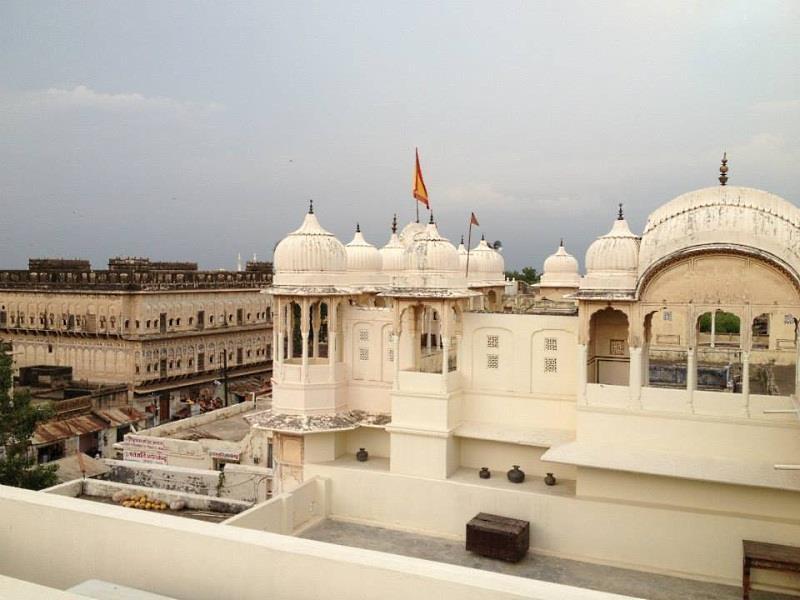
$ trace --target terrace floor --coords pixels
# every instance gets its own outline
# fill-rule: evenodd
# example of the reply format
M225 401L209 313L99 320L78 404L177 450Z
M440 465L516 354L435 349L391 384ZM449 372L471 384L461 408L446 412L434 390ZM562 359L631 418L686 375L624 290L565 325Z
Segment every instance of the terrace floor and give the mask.
M464 550L464 542L328 519L304 531L299 537L337 544L397 554L556 583L631 596L648 600L732 600L742 598L741 588L582 562L529 553L520 563L513 564L478 556ZM752 591L751 600L787 600L798 597L760 591Z

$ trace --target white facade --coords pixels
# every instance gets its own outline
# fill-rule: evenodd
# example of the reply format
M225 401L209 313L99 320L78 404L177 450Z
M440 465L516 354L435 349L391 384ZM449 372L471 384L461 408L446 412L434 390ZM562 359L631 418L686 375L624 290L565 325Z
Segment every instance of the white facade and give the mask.
M709 553L731 554L730 540L695 540L696 525L686 531L687 514L706 510L738 519L733 534L790 541L757 525L765 519L791 524L800 514L800 471L775 470L774 464L800 462L800 422L795 413L798 350L795 331L800 312L800 261L794 253L800 236L800 212L794 205L762 191L720 186L683 195L653 212L641 237L632 232L621 211L610 230L588 248L585 276L562 245L547 261L537 295L560 303L560 310L548 310L546 302L524 313L502 313L503 259L483 241L471 252L468 277L465 253L440 236L435 224L410 223L375 256L360 232L346 248L353 266L342 273L337 262L289 279L282 272L283 243L276 250L273 410L251 417L254 427L274 433L276 489L290 490L313 473L331 478L331 494L343 517L455 535L464 514L451 524L447 505L464 501L476 508L532 519L528 506L552 505L560 528L568 527L569 510L607 510L613 531L600 524L592 528L603 544L549 529L556 526L538 522L537 549L580 558L729 582L736 580L739 567L708 558L687 569L684 551L666 532ZM657 562L613 539L637 534L624 528L630 502L648 507L630 521L652 536L665 535ZM411 482L448 502L446 507L432 500L416 511L396 494ZM503 480L511 465L520 465L529 478L518 487ZM313 242L296 239L288 239L292 252L315 252ZM722 332L723 314L738 320L737 330ZM551 488L541 484L541 475L552 471L559 483ZM529 505L497 490L505 488L530 499ZM482 466L494 472L489 484L477 477ZM362 447L370 453L365 464L351 458ZM366 273L363 264L381 264L381 272ZM311 260L291 255L287 264L307 264ZM366 485L370 503L355 501ZM565 297L574 303L573 311L563 311ZM403 269L399 265L400 246L405 247ZM588 500L602 498L605 508Z

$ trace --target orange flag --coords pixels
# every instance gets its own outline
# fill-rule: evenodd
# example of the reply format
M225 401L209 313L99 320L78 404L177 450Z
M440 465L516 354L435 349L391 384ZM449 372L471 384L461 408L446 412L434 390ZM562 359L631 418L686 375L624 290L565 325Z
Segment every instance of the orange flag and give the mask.
M423 204L426 208L430 209L428 194L426 186L422 175L419 158L418 149L416 149L416 160L414 181L413 196L416 200Z
M473 211L471 214L470 222L470 226L471 225L479 226L480 225L477 218L474 213Z

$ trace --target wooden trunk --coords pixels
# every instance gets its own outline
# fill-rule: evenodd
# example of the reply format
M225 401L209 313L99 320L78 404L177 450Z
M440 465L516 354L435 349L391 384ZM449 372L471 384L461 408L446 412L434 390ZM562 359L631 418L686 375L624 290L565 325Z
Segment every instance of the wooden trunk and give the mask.
M529 522L486 513L480 513L467 523L466 530L466 549L481 555L511 562L517 562L525 556L529 548L530 534L530 526Z

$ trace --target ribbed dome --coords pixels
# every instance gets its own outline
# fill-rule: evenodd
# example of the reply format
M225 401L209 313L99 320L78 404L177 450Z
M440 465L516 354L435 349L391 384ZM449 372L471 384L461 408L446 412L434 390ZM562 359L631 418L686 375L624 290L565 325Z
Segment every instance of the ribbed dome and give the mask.
M636 271L638 264L639 238L632 233L625 219L617 219L609 233L595 240L588 249L586 255L586 264L587 272L600 271Z
M465 271L466 267L468 253L463 240L463 235L461 241L457 249L459 260L459 266L460 270Z
M322 228L314 213L310 212L306 215L301 227L281 240L274 251L274 268L277 276L283 273L345 272L347 260L345 249L341 242L332 234Z
M800 272L800 209L778 196L762 190L735 186L715 186L683 194L664 204L649 216L642 239L639 257L639 274L641 275L663 258L686 249L706 246L734 244L763 250L780 258Z
M559 247L555 253L551 255L544 261L543 272L540 282L540 287L578 287L580 280L579 267L577 259L566 251L562 241Z
M426 229L425 225L415 221L411 221L401 231L399 235L400 240L407 249L417 238L425 233Z
M423 233L415 235L416 240L405 249L405 269L413 271L450 272L459 272L459 258L458 251L446 238L442 237L434 223L429 223Z
M581 284L581 288L596 289L635 289L638 264L638 255L640 239L631 232L626 220L621 215L614 223L610 232L594 241L587 250L586 257L586 263L587 275Z
M380 271L382 262L380 253L375 247L366 241L358 225L352 241L345 246L346 254L346 263L348 271L361 271L374 273Z
M484 275L484 279L486 274L493 275L503 275L504 271L504 260L498 252L488 245L488 244L483 236L478 245L470 251L469 257L470 261L469 265L470 275L479 273Z
M393 232L387 244L379 250L382 261L382 270L386 272L398 272L403 270L405 265L405 247L400 240L396 232Z

